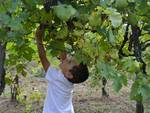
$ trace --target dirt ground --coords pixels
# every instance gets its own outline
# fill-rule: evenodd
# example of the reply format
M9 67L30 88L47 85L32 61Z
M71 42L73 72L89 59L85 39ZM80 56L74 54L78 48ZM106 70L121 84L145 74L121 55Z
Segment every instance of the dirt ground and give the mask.
M111 85L111 83L109 83L107 87L107 91L109 92L109 97L101 97L101 91L100 89L92 88L88 85L88 81L83 84L75 85L73 97L73 101L75 110L75 113L134 113L135 111L135 103L129 99L129 92L130 86L122 88L120 92L119 93L115 93L112 88ZM26 80L25 79L21 87L22 87L21 94L20 98L21 102L11 102L10 99L9 88L5 88L8 90L4 92L4 93L0 98L0 113L42 113L42 108L45 96L45 94L47 86L47 82L42 78L30 78ZM146 105L146 112L144 113L150 113L148 108L150 108L148 102Z

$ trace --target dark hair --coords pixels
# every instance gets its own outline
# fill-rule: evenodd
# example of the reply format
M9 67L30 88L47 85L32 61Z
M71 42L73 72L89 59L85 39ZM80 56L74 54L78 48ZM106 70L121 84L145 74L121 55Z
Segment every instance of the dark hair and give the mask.
M88 79L89 74L88 69L86 64L83 64L82 62L78 65L73 67L70 71L73 76L73 78L72 79L68 79L70 82L75 83L79 83L83 82Z

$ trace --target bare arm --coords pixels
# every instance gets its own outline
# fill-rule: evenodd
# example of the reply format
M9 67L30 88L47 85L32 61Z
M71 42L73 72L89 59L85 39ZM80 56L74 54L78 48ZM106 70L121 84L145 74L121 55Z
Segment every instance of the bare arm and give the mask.
M48 60L46 56L46 52L44 46L43 45L43 41L44 33L45 29L43 25L41 25L37 28L36 33L36 39L38 51L39 57L43 67L46 73L47 72L49 65L50 67L50 62Z

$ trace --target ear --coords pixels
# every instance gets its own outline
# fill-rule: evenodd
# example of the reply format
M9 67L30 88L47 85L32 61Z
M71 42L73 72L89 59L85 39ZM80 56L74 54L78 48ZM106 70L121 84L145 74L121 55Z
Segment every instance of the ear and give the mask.
M66 75L67 78L72 79L73 77L73 75L69 72L67 72Z

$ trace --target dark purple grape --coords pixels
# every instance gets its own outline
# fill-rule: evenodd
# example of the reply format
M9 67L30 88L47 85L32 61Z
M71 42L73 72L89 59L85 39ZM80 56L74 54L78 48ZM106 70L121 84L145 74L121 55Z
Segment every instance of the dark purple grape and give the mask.
M47 0L44 4L44 8L46 12L49 12L52 8L52 6L54 6L58 4L58 0Z

